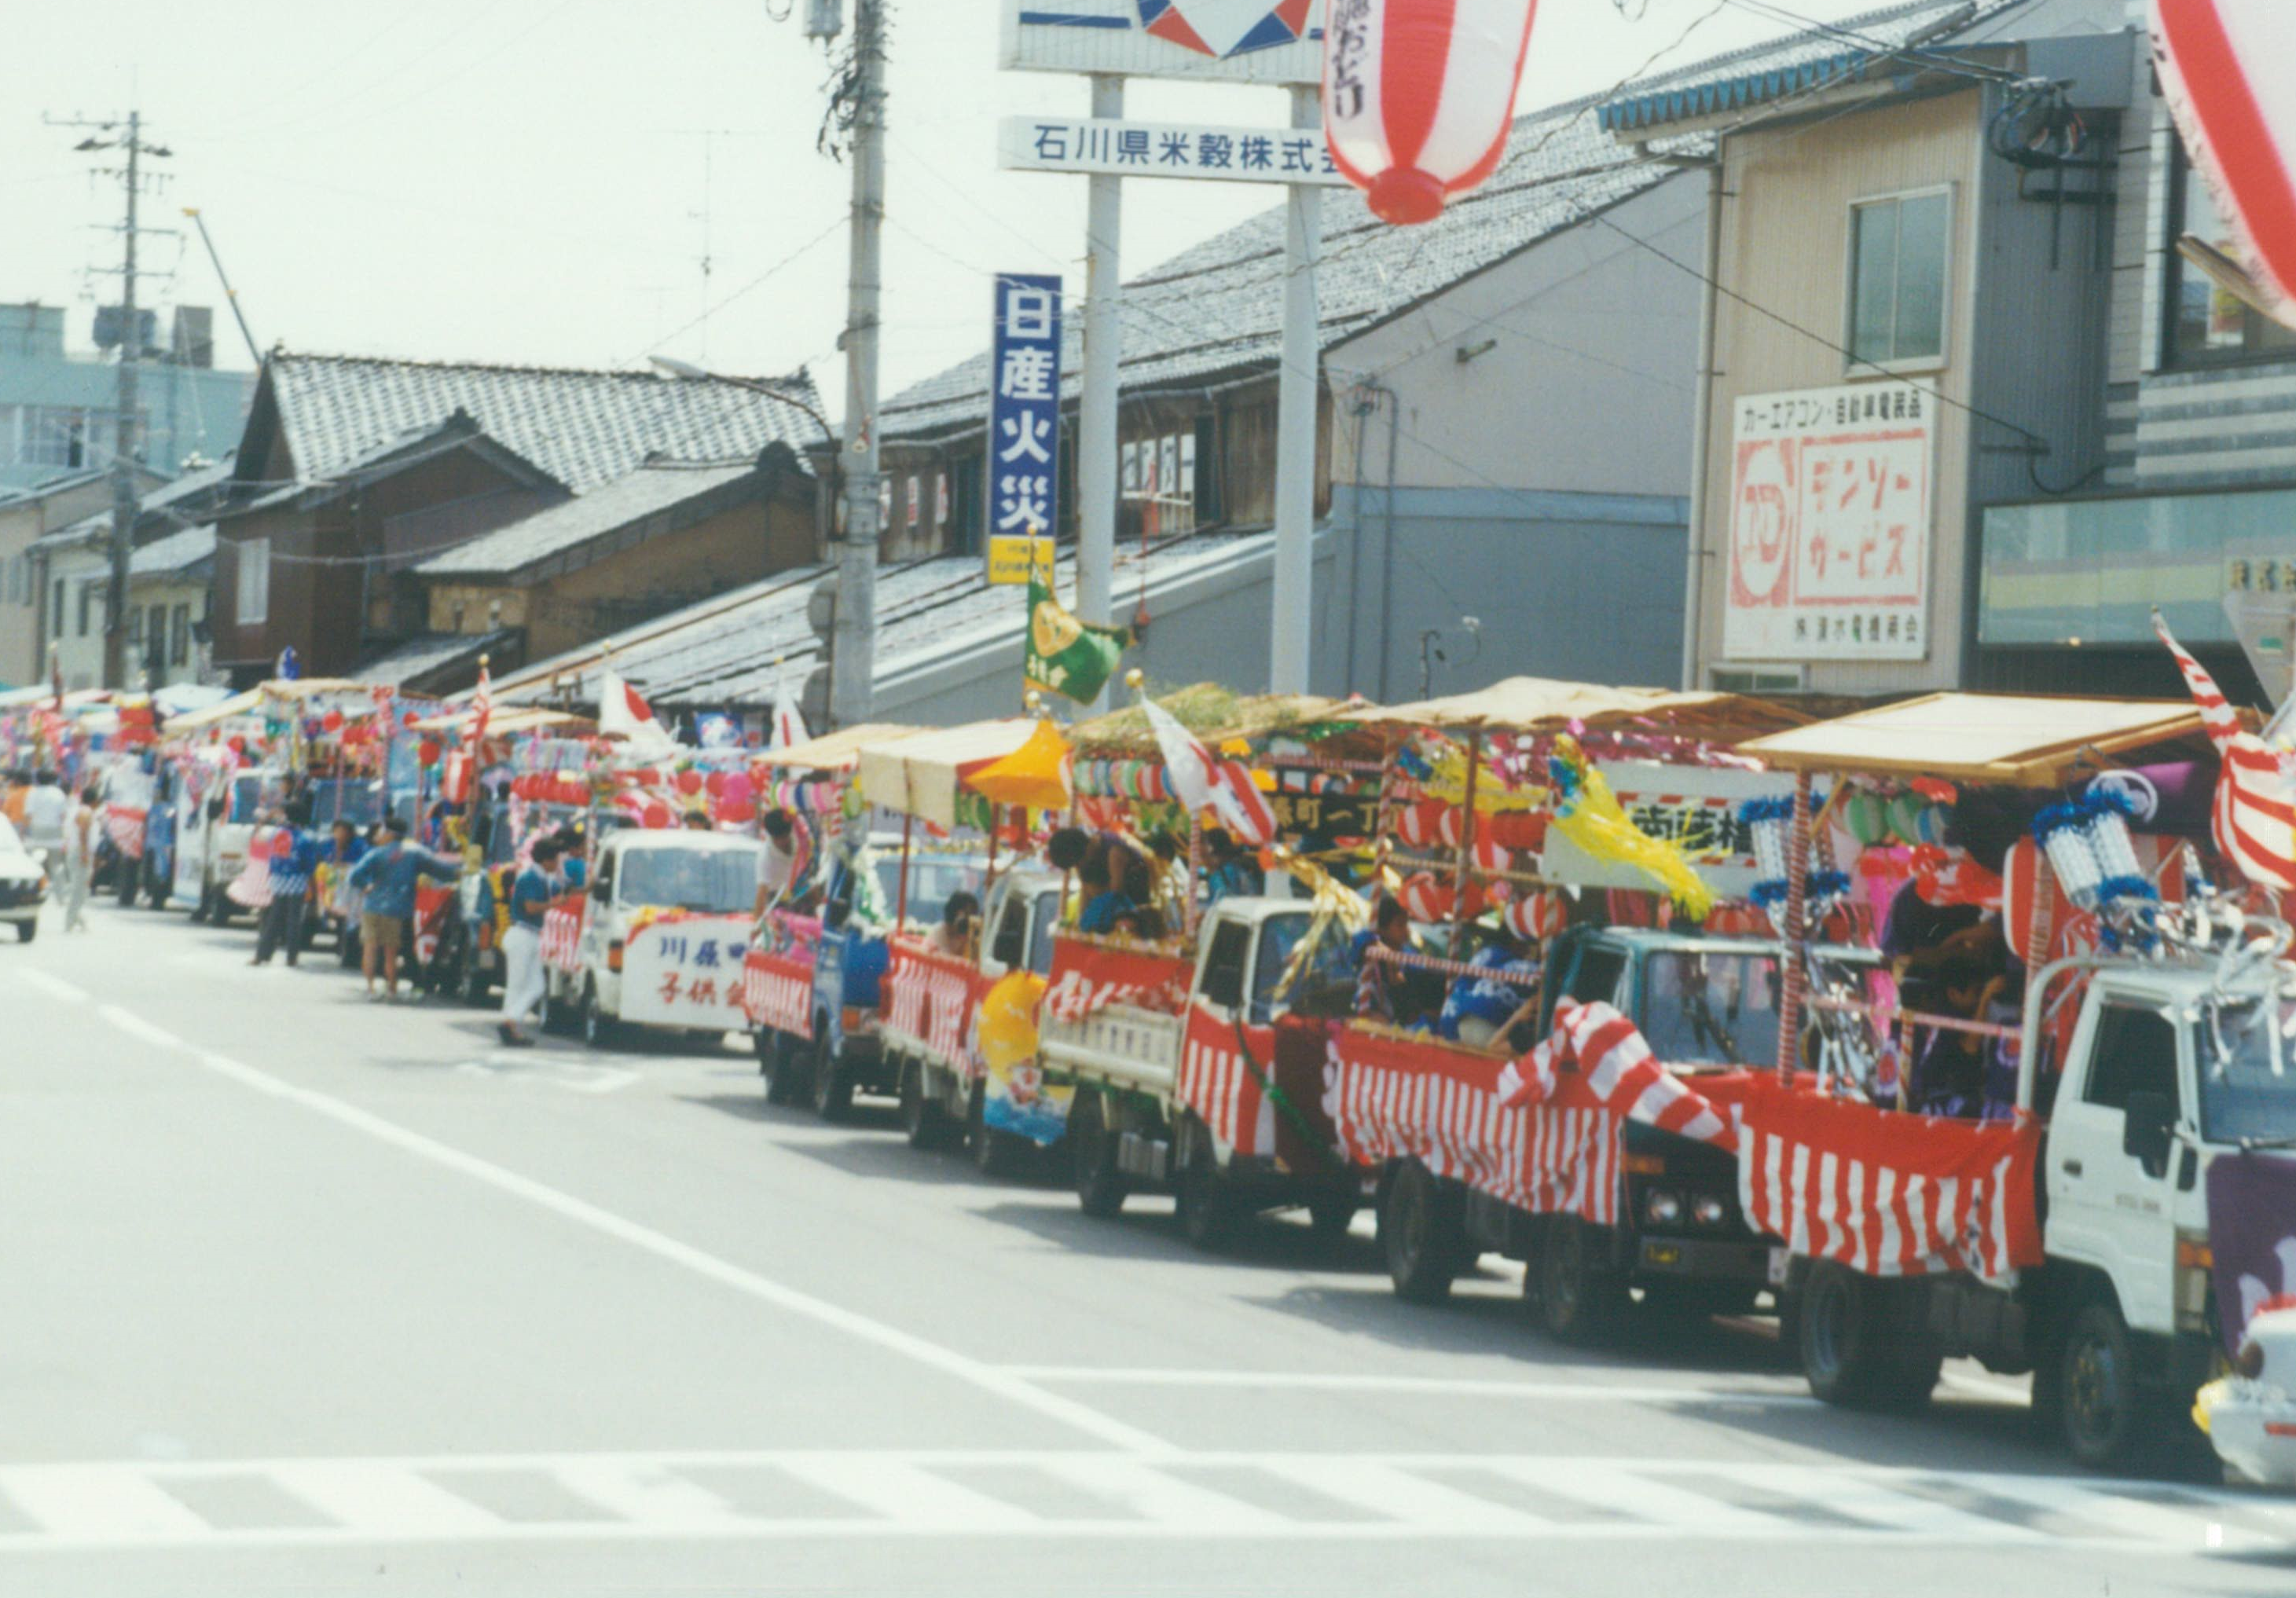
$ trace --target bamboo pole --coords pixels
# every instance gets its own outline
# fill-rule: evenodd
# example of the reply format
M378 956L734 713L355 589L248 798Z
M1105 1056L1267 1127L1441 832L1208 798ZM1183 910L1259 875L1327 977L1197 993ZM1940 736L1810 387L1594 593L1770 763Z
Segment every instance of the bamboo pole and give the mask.
M1802 961L1806 938L1807 882L1810 846L1812 775L1806 771L1797 774L1787 844L1787 895L1776 1067L1781 1081L1790 1084L1800 1060L1800 1035L1806 975Z
M1483 729L1478 725L1470 738L1460 840L1454 875L1450 957L1459 959L1465 941L1465 916L1467 895L1478 829L1477 799L1485 736Z

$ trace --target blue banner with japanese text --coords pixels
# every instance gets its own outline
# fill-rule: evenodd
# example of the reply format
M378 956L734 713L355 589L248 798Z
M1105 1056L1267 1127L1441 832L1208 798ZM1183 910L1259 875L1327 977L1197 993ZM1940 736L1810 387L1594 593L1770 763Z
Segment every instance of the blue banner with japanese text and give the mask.
M1062 281L1057 275L1001 274L996 278L987 483L989 534L1007 536L1052 535L1057 513L1062 350Z

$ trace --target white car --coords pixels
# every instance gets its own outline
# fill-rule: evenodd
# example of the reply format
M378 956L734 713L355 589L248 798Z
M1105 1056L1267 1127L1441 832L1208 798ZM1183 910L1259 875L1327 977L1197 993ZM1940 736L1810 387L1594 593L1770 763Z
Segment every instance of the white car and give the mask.
M39 913L50 886L45 864L29 850L9 821L0 816L0 923L13 924L19 942L31 942L37 936Z
M751 930L762 841L753 837L684 830L631 829L605 837L591 864L576 971L553 968L547 973L550 1003L578 1013L586 1040L603 1047L623 1023L699 1034L749 1030L749 1020L740 1003L742 972Z

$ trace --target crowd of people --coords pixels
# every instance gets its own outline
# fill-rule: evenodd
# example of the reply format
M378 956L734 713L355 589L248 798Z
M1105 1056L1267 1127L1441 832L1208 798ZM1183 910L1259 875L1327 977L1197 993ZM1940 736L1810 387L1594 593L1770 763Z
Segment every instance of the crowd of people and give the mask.
M93 774L69 785L54 771L16 768L7 772L4 795L0 793L0 810L29 850L48 859L67 932L88 930L86 911L103 842L102 779Z

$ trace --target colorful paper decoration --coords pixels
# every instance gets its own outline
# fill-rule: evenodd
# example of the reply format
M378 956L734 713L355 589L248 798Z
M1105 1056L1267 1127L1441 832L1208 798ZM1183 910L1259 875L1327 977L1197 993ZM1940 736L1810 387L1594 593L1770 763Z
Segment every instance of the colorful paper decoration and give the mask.
M1635 865L1651 877L1693 920L1703 918L1715 902L1713 893L1674 845L1644 835L1628 820L1600 771L1593 766L1574 738L1567 734L1557 736L1548 765L1554 807L1552 826L1594 857Z
M1350 183L1365 191L1373 213L1393 225L1425 224L1441 215L1448 198L1476 187L1492 173L1504 152L1538 0L1350 0L1332 9L1327 26L1324 102L1329 146L1335 164Z

